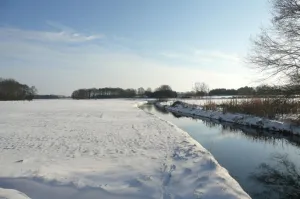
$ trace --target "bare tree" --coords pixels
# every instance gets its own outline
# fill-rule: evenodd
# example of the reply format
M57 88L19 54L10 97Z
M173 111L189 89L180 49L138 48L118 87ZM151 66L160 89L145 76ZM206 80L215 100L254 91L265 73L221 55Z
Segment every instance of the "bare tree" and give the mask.
M300 0L271 0L272 6L272 26L266 29L262 29L261 33L253 41L253 47L249 57L250 62L258 66L258 68L266 74L267 78L275 76L278 78L283 78L289 85L290 89L292 84L294 88L300 85L300 21Z
M203 96L208 95L209 91L209 86L205 83L203 82L199 83L201 82L197 82L197 84L196 82L193 90L195 91L195 92L197 96Z
M143 96L145 93L145 91L143 87L141 87L137 89L137 93L139 96Z
M37 95L38 91L36 87L35 86L31 86L30 89L32 95Z

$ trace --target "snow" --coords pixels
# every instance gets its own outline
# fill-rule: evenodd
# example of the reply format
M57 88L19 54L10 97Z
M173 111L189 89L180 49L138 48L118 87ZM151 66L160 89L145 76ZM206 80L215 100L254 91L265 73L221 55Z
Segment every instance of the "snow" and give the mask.
M262 129L270 130L280 132L287 132L295 134L300 135L300 126L294 124L289 122L279 121L258 117L251 115L242 114L236 113L225 113L218 111L203 110L202 107L194 104L188 104L183 102L175 106L171 106L165 103L156 103L157 107L164 108L169 111L180 115L189 116L195 116L208 118L221 121L233 123L241 125L250 126Z
M52 191L45 192L43 199L54 198L60 199L73 198L120 198L186 199L195 198L250 198L242 189L238 183L228 174L227 170L220 166L211 154L185 132L170 123L143 111L136 106L143 102L131 100L38 100L30 102L0 102L0 188L0 198L28 198L19 191L23 191L30 199L47 188L30 188L29 185L38 182L50 186L76 187L77 191L82 192L80 196L69 195L65 192L63 196L51 196L60 192ZM15 183L14 187L2 187L1 182L7 179ZM26 187L18 184L25 180L30 180L34 183L26 183ZM85 192L90 189L94 190L94 196ZM15 187L16 191L9 189Z
M0 199L11 199L9 198L13 199L11 198L16 199L29 199L26 195L18 191L10 189L4 189L0 188Z

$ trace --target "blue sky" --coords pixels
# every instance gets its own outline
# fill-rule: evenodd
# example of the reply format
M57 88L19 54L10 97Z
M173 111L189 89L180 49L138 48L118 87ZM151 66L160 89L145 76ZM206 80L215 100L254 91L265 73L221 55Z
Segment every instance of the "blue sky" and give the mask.
M150 1L132 0L89 0L85 1L79 0L50 1L30 0L25 1L11 0L2 0L0 4L0 76L6 78L10 77L31 85L35 85L41 94L51 93L68 95L77 88L103 87L107 86L128 88L148 87L155 88L162 84L169 84L174 89L180 91L190 90L195 82L206 82L211 88L222 87L231 87L235 88L246 85L255 85L256 73L244 64L244 58L250 47L250 37L256 35L262 25L268 24L270 7L267 0L190 0L186 1L172 0L154 0Z

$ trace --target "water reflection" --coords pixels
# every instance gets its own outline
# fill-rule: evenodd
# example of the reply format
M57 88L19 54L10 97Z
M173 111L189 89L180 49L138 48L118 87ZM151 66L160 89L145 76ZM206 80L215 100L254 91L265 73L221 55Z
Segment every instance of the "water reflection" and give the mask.
M155 111L159 112L160 113L168 115L169 113L167 110L158 108L156 106L152 105L146 105L142 107L143 110L145 106L146 107L150 106L154 107Z
M174 113L172 113L173 116L177 118L181 118L182 116L178 114Z
M272 165L269 163L263 163L258 167L257 171L250 176L251 178L264 185L264 190L259 193L254 194L258 198L267 198L290 199L300 199L300 168L297 168L293 162L289 158L287 154L279 154L277 153L272 155L271 161L272 161L276 164Z
M273 145L284 144L288 142L290 144L300 147L300 137L295 135L287 135L283 133L268 131L265 130L248 127L247 126L232 124L234 123L221 122L217 120L212 120L205 118L201 118L201 119L206 126L210 128L214 128L219 127L221 128L221 133L224 134L233 133L237 133L241 136L245 137L245 138L255 142L262 142L262 141Z
M255 142L260 142L262 141L271 144L275 146L280 144L283 145L288 142L289 143L296 146L300 147L300 136L292 135L286 135L286 134L273 131L268 131L261 129L252 128L247 126L239 125L231 123L221 121L217 120L213 120L208 118L200 117L188 117L191 119L196 121L201 120L207 127L212 128L221 128L221 134L235 133L239 134L241 136L245 137L245 138ZM170 114L176 118L181 118L186 116L182 116L175 113L171 113L166 110L157 108L156 106L150 105L145 105L141 108L147 111L151 112L153 107L157 112L167 115Z
M213 120L208 118L196 117L192 118L170 113L164 110L153 108L151 112L166 120L170 121L187 132L204 147L210 151L220 164L228 170L230 174L239 182L242 187L253 199L300 198L299 192L300 188L299 186L300 180L299 176L300 160L300 136L291 135L275 132L262 130L241 125ZM146 111L148 110L143 107L140 107ZM289 156L285 155L278 154L289 154Z
M151 112L154 106L152 105L144 105L144 107L143 105L144 109L148 111L149 112ZM156 107L155 106L155 108L156 108Z

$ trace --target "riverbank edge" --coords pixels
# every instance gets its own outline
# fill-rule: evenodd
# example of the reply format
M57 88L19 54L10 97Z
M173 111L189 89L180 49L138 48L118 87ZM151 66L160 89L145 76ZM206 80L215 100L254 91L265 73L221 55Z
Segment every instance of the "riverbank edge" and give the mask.
M219 111L209 111L203 110L201 106L185 103L178 100L176 104L168 105L164 104L158 101L153 104L159 109L168 111L181 116L192 117L199 117L208 118L212 120L217 120L221 122L226 122L233 123L246 126L253 128L261 129L269 131L273 131L288 134L300 135L300 126L295 125L291 123L277 121L245 114L233 113L223 113Z

